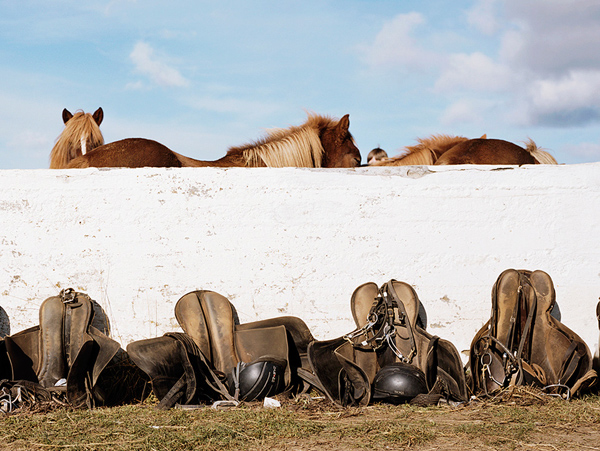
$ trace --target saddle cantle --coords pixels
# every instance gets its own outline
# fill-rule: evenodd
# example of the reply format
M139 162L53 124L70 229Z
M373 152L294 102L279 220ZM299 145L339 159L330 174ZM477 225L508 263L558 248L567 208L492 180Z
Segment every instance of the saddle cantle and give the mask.
M150 378L154 394L160 401L159 408L169 408L176 404L192 404L225 400L237 401L248 400L257 400L280 393L297 389L302 383L296 371L306 359L306 349L313 338L307 326L301 319L294 317L281 317L237 325L234 308L227 298L215 292L202 290L187 293L175 305L175 315L184 333L169 333L161 337L133 342L128 345L127 350L132 359Z
M89 408L98 404L104 404L110 396L102 390L98 383L101 375L120 350L120 345L92 325L94 318L94 304L87 294L76 292L72 289L66 289L61 291L59 296L51 297L42 302L39 312L39 325L4 338L0 345L0 378L15 381L22 380L35 383L52 392L65 392L68 403L77 407L87 404Z
M471 373L470 385L475 395L488 394L502 388L515 385L535 385L550 393L558 394L566 398L577 395L594 384L597 376L593 369L590 350L580 337L551 314L556 303L554 286L549 275L541 270L533 271L508 269L501 273L492 289L492 311L490 320L475 335L470 348L469 368Z
M391 280L379 288L372 282L363 284L354 291L351 300L351 311L358 329L339 338L327 341L314 341L309 345L308 355L314 379L312 384L326 395L331 401L344 405L368 405L372 399L381 399L374 384L381 369L394 365L404 365L403 371L395 371L396 375L408 374L412 382L418 382L422 376L425 380L422 393L443 396L454 401L467 401L467 396L464 372L458 352L452 343L429 334L424 328L424 310L413 287L403 282ZM397 393L397 399L409 400L403 393Z

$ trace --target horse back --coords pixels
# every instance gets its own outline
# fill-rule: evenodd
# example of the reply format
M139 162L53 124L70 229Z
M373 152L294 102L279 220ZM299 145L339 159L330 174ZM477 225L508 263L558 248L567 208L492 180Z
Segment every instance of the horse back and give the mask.
M475 164L488 165L513 165L536 164L537 162L530 152L519 146L507 141L496 139L471 139L458 144L442 154L435 164L440 165Z
M98 147L84 155L72 160L67 168L104 167L125 167L129 168L152 167L182 167L182 162L177 158L177 154L162 144L152 140L141 138L130 138L112 142Z

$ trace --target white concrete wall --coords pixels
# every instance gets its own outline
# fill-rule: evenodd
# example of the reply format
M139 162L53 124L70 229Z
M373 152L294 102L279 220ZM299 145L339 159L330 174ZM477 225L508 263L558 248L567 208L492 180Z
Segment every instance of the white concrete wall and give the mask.
M295 315L304 319L318 339L333 338L354 329L348 302L354 289L365 281L384 282L394 277L414 285L427 311L430 332L453 341L459 350L468 349L472 336L490 316L490 290L498 275L506 268L543 269L553 277L564 323L581 335L594 352L599 338L594 309L600 295L600 163L568 166L360 168L349 170L269 169L198 169L28 170L0 171L0 305L9 317L11 334L36 324L39 304L66 286L85 292L102 305L110 317L114 337L123 344L179 329L172 313L177 299L193 289L212 289L228 297L236 307L242 322L283 315Z

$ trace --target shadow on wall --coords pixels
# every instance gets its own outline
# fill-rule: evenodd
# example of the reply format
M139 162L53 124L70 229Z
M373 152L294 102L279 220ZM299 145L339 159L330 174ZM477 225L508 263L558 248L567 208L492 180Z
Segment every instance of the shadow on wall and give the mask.
M0 338L4 338L5 336L10 335L10 321L8 316L5 310L1 307L0 308Z

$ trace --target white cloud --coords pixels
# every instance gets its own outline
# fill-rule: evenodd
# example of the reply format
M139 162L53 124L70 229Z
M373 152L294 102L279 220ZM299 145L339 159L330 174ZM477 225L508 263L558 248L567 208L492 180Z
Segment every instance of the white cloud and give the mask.
M600 143L583 142L579 144L573 145L569 145L565 146L560 150L568 154L578 156L585 160L590 161L600 161Z
M498 31L500 48L496 56L480 52L451 54L446 59L434 87L436 92L453 95L461 93L461 102L450 106L444 114L444 121L473 120L465 109L482 95L503 94L503 98L488 102L488 109L480 108L478 113L516 125L541 125L555 127L568 127L600 122L600 53L597 49L600 38L600 2L587 0L479 0L467 14L467 20L483 34L490 35L492 30Z
M525 2L521 0L505 0L507 15L506 19L514 30L506 33L502 43L500 56L515 67L527 68L539 74L560 74L573 69L581 69L600 68L600 54L597 50L600 39L600 3L595 0L532 0Z
M506 90L511 84L514 78L513 72L507 67L494 61L493 59L479 52L469 54L453 54L448 58L447 63L435 84L436 91L450 92L457 89L464 89L474 91L489 91L494 92Z
M154 49L148 44L140 41L134 47L130 55L130 60L135 64L136 71L149 77L151 81L161 86L165 86L184 87L189 85L189 81L181 75L179 71L172 67L155 55Z
M465 123L480 125L482 125L483 114L489 107L489 103L471 99L463 99L453 103L445 109L441 117L441 123L444 125L453 125Z
M281 109L281 106L273 103L256 101L252 101L236 98L197 97L197 98L186 99L185 103L198 110L205 110L220 113L242 114L245 115L252 111L253 116L260 115L269 115L274 113Z
M370 67L403 67L409 69L420 68L430 65L432 52L428 51L417 44L417 42L411 35L414 30L420 25L424 23L423 15L413 12L408 14L402 14L398 15L391 20L385 23L372 44L360 46L359 51L363 54L363 59Z
M529 88L530 112L532 123L547 123L558 126L566 126L586 123L600 119L600 76L600 70L588 71L575 70L570 72L565 76L558 79L539 79L531 83Z
M472 8L467 13L467 22L483 34L488 35L493 35L499 30L500 26L497 21L496 8L499 0L478 0Z

